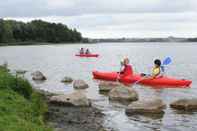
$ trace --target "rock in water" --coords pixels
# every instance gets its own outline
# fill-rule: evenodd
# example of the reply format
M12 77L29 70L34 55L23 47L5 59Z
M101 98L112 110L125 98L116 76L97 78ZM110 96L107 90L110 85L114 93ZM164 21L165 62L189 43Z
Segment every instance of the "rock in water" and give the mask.
M64 77L61 81L63 83L72 83L73 81L74 80L70 77L66 77L68 76Z
M43 74L43 73L39 71L35 71L37 72L32 73L32 77L33 75L32 79L35 80L40 80L41 81L46 80L46 78Z
M73 84L73 88L78 89L85 89L89 87L87 83L85 81L81 80L75 80Z
M175 101L170 104L170 107L178 110L183 110L188 111L197 110L197 99L181 99L176 101Z
M116 87L121 86L121 84L114 82L100 82L99 85L99 91L102 92L108 92L112 90L112 89Z
M19 74L24 74L28 71L24 70L16 70L16 73Z
M138 100L138 95L136 91L134 89L122 86L118 87L117 87L113 89L109 92L109 99L112 100L119 101L123 102L134 101Z
M159 99L155 98L157 99L142 100L134 102L129 105L126 110L126 114L130 115L139 114L162 114L164 113L163 108L164 110L166 106L161 99Z
M90 101L83 92L79 91L77 91L71 94L65 95L61 95L53 96L49 99L50 103L52 103L58 105L70 106L81 107L86 107L91 106L91 102Z

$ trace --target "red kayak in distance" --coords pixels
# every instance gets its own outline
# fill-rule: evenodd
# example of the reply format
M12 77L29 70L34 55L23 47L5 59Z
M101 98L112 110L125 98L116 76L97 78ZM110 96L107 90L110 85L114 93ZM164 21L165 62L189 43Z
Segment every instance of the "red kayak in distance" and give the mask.
M99 54L77 54L74 56L83 57L99 57Z
M121 75L119 81L120 82L124 84L134 84L136 81L138 85L139 84L150 86L157 88L187 88L191 85L192 81L183 79L177 79L172 77L164 76L159 77L155 78L145 78L139 74L135 74L131 76L127 76L123 78L121 78ZM119 74L116 72L107 72L93 71L92 74L93 74L93 78L96 79L108 81L117 81L118 76Z

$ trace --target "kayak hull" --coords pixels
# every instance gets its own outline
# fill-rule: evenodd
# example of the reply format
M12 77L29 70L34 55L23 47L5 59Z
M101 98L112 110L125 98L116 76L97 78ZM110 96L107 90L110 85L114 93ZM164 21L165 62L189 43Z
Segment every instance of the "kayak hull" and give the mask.
M83 57L98 57L100 55L96 54L77 54L74 56Z
M191 85L192 81L183 79L178 79L171 77L163 76L156 78L145 78L138 74L134 74L133 76L127 76L123 78L122 79L121 74L119 80L118 78L119 74L116 72L106 72L92 71L94 79L97 79L109 81L117 81L121 82L125 84L135 84L133 83L137 82L137 84L148 85L146 86L162 87L168 88L173 87L189 87Z

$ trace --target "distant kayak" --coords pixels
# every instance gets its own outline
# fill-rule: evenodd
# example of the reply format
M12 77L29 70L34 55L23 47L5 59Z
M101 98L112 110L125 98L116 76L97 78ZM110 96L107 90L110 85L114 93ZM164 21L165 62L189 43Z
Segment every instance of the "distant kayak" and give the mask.
M157 78L145 78L143 77L139 74L135 74L132 76L128 76L123 78L122 79L120 75L119 83L120 82L121 82L125 84L134 84L134 83L139 81L140 82L136 84L148 85L146 86L152 86L160 88L177 88L175 87L181 88L179 87L185 88L190 86L192 82L193 81L182 79L178 79L171 77L166 76L162 76ZM117 78L119 74L116 72L104 72L94 71L92 72L94 79L97 79L109 81L117 81Z
M74 56L83 57L98 57L100 55L98 54L77 54Z

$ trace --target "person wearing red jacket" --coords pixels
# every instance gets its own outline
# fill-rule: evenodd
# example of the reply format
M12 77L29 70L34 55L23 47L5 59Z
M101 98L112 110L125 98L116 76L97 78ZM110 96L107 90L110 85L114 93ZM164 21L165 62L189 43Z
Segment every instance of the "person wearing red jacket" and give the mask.
M123 61L122 63L121 61L121 65L124 67L120 73L121 78L122 77L131 76L133 75L133 71L132 67L129 63L129 59L127 58L126 57Z

